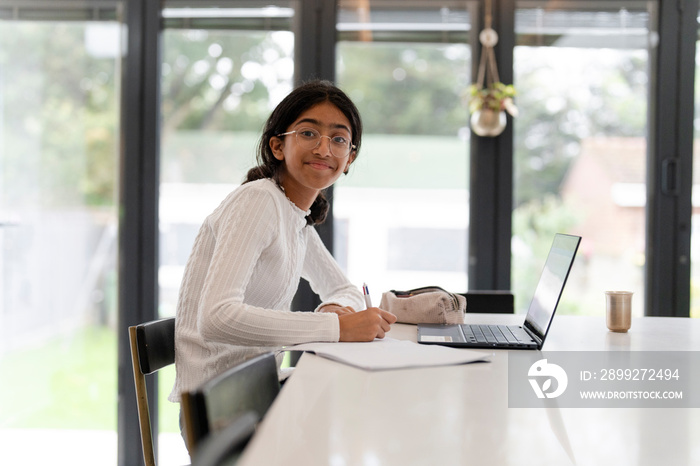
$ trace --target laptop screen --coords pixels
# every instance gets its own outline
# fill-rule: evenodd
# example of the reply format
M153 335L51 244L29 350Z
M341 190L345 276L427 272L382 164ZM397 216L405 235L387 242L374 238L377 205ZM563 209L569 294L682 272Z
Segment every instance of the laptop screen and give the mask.
M530 305L525 321L525 326L537 334L540 338L544 338L548 329L557 306L570 271L581 238L576 236L556 234Z

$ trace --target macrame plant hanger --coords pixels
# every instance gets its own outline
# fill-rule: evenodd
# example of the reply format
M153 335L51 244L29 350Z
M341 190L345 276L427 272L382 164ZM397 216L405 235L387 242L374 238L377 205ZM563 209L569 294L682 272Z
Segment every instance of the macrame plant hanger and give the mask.
M492 27L492 23L491 0L485 0L485 9L484 28L479 35L479 39L482 46L482 50L478 72L477 81L477 88L483 89L485 80L487 88L496 82L500 82L495 56L494 48L498 41L498 35ZM487 74L487 68L490 73L491 74Z
M476 135L493 137L498 136L505 129L507 121L504 109L515 116L517 110L513 104L510 96L514 92L512 86L505 86L500 82L494 49L498 41L498 34L492 27L492 19L491 0L485 0L484 29L480 32L479 37L482 48L476 83L472 87L472 101L471 105L472 115L470 121L472 129Z

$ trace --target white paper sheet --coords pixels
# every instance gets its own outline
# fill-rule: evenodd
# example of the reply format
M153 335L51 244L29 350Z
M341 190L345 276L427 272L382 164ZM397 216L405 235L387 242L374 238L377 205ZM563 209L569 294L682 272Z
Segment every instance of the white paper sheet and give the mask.
M310 343L286 347L283 350L295 350L312 352L320 356L367 370L383 370L437 366L463 364L479 361L488 361L492 354L466 349L460 349L435 345L422 345L409 341L393 339L387 337L369 342Z

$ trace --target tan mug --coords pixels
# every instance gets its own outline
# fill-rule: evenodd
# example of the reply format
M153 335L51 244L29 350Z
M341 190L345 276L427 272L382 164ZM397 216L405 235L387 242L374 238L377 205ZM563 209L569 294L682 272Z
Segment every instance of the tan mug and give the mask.
M631 304L633 292L627 291L606 291L606 323L609 330L615 332L627 332L631 326Z

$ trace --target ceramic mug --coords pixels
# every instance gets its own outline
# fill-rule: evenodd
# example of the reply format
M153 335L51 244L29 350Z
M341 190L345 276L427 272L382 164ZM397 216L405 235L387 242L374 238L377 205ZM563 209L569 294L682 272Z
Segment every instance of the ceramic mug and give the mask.
M627 291L606 291L606 323L609 330L615 332L627 332L631 326L631 304L633 292Z

